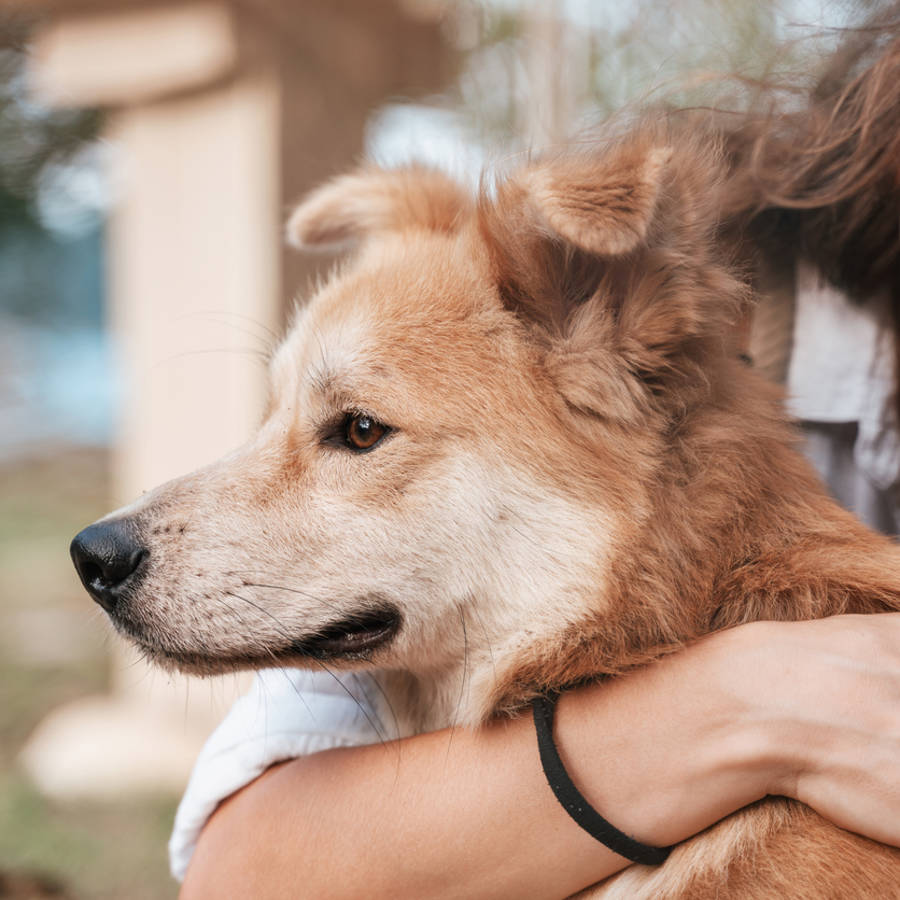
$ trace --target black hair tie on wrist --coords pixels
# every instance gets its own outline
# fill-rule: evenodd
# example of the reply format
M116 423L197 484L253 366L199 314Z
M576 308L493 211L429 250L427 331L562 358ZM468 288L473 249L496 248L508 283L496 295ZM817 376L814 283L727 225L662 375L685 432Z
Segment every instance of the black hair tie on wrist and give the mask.
M647 865L657 865L663 863L671 853L671 847L655 847L640 843L617 829L599 814L579 792L566 771L555 745L553 737L553 724L558 694L554 693L544 697L538 697L533 700L533 714L542 766L549 785L559 802L580 827L616 853L636 863Z

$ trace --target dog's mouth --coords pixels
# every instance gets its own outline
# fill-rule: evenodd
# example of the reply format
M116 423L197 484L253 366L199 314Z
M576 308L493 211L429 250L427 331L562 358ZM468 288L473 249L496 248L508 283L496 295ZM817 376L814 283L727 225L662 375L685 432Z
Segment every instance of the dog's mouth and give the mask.
M149 638L144 628L118 616L114 618L117 629L133 640L147 657L167 669L175 668L189 674L210 675L233 670L265 668L273 665L286 664L302 665L302 659L315 660L320 662L367 661L375 651L387 645L400 630L402 618L398 609L390 604L385 603L375 607L356 611L280 648L273 647L264 652L234 653L221 653L183 648L174 649L165 645L165 641Z
M290 653L322 660L367 658L372 652L388 643L399 630L401 622L399 611L393 606L385 605L375 609L360 611L328 625L309 636L294 642L290 648Z

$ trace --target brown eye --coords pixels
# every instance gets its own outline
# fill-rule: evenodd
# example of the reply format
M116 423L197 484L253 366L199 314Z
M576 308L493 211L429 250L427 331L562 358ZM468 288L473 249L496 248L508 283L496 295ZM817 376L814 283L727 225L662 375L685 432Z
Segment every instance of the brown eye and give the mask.
M349 448L362 451L371 449L381 440L388 431L388 427L369 416L364 414L356 414L348 417L345 427L345 440Z

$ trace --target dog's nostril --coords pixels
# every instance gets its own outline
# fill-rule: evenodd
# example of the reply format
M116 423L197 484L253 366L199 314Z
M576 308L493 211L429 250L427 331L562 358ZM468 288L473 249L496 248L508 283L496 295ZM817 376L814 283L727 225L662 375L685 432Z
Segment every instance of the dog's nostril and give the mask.
M103 579L102 571L100 567L91 562L85 562L79 567L76 563L76 568L82 580L86 583L101 583Z
M112 520L108 522L95 523L78 534L72 542L70 552L77 572L84 586L92 597L110 613L120 597L120 590L136 571L147 554L146 550L136 539L134 529L127 520Z

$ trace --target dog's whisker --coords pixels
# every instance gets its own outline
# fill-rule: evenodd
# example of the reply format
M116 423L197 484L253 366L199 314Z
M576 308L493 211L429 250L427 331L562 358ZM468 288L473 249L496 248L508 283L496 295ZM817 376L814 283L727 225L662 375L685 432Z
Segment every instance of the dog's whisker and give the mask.
M270 658L272 662L271 668L279 671L288 683L293 691L303 704L309 714L311 719L315 720L315 716L308 702L291 678L283 661L279 659L272 649L266 645L265 651ZM231 604L226 604L233 609L240 620L245 622L239 611L235 609ZM235 598L247 601L246 599L236 594L232 594Z
M152 369L155 369L166 364L186 358L211 354L225 354L229 353L253 357L267 366L268 364L268 356L258 349L252 348L230 347L221 347L217 348L202 348L186 351L168 356L160 360L153 365Z
M327 359L328 359L325 342L319 328L314 325L311 329L312 333L316 340L319 347L322 364L323 367L327 367Z
M252 625L242 614L240 609L234 604L229 602L227 597L231 596L237 599L245 599L233 594L224 594L219 598L238 619L242 627L250 629Z
M270 359L273 351L273 339L260 335L220 318L210 316L206 317L211 321L232 329L244 336L258 342L259 346L254 349L261 354L265 355L267 359Z
M382 744L386 743L387 739L381 728L376 723L367 709L346 685L320 660L314 660L315 664L325 670L337 683L341 688L354 702L360 710ZM235 592L226 592L228 596L234 597L247 603L273 620L281 631L282 635L289 640L294 640L277 617L260 605ZM271 649L266 647L267 652L276 664L275 668L283 668L283 661L279 660Z
M374 685L386 702L393 721L393 731L389 736L393 739L399 737L399 723L390 700L373 674L366 680ZM374 710L380 724L384 727L384 723L377 714L377 710L372 701L358 672L351 672L350 674L355 686L369 706ZM384 747L389 743L396 745L397 760L399 772L400 744L398 740L388 740L388 734L380 740Z
M323 669L339 684L341 688L354 702L360 710L382 744L388 743L388 739L383 726L376 723L370 713L363 704L334 672L321 661L316 659L315 663ZM267 609L246 597L233 591L225 591L222 600L227 596L233 597L246 603L274 621L282 635L289 640L293 640L294 636L289 633L281 621ZM256 587L274 590L283 590L316 599L311 595L301 591L284 586L256 583L247 583L245 587ZM395 710L383 688L376 679L372 679L377 689L385 699L392 716L395 730L399 732L399 725ZM278 668L283 667L283 662L278 659ZM267 647L268 652L275 657ZM354 673L354 679L358 680Z
M400 731L400 727L398 718L392 702L389 695L381 684L376 675L372 675L369 680L373 683L376 689L384 701L391 715L395 735L399 735ZM398 751L399 753L399 744Z
M493 676L493 682L495 689L498 683L498 678L493 648L489 635L477 605L473 603L471 608L481 628L487 648L490 660Z
M320 602L323 599L309 592L283 585L267 584L263 583L247 582L242 586L274 590L278 590L299 595Z
M280 620L276 616L259 604L233 591L225 591L226 596L232 596L246 603L254 608L273 621L279 630L282 636L292 643L296 636L291 635Z
M387 738L373 719L371 714L341 679L321 660L315 659L312 661L330 675L343 691L351 698L362 713L367 722L375 733L379 740L379 743L383 745L387 743Z
M287 672L284 664L270 647L265 646L264 651L270 657L272 664L271 668L279 671L287 681L293 691L301 701L312 719L315 720L315 716L307 701L292 680ZM242 622L246 624L245 620L238 610L231 604L225 601L227 605L231 608ZM259 607L237 594L230 594L237 599L243 600L258 609Z
M225 324L249 336L259 340L265 340L268 345L276 345L280 338L276 331L256 318L230 310L205 309L183 314L176 318L203 318ZM266 337L228 321L229 318L240 320L261 330Z
M459 721L459 714L461 709L467 681L468 667L468 657L469 655L467 629L464 610L458 602L454 602L460 618L463 638L463 663L460 687L454 714L450 728L447 746L446 756L449 757L457 722Z
M293 692L301 702L312 720L316 722L316 718L303 692L297 686L288 673L287 668L283 662L279 662L274 668L277 668L290 686Z

